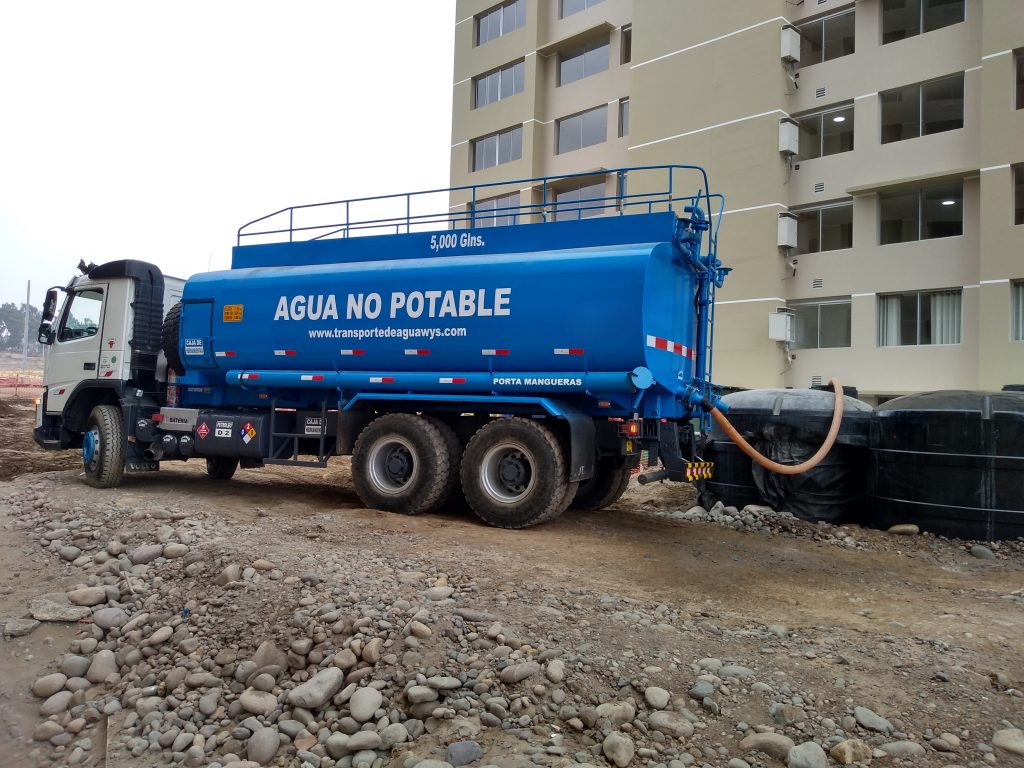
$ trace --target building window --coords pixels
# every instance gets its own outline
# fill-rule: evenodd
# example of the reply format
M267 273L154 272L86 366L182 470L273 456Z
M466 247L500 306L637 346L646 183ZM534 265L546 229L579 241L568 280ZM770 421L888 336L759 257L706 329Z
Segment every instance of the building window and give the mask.
M607 138L607 105L603 105L594 109L559 120L556 125L557 137L557 154L562 154L604 142Z
M562 54L559 60L559 85L561 86L607 70L609 66L609 40L605 38L593 41L585 45Z
M881 143L890 143L961 128L964 123L964 72L937 80L903 87L880 93L882 122L881 129Z
M805 67L855 53L855 13L853 9L845 12L803 24L798 27L801 38L800 66Z
M516 126L509 129L474 140L472 146L473 170L477 171L513 161L521 159L522 153L522 126Z
M821 301L789 304L794 313L795 341L793 345L794 349L838 348L851 346L851 300L847 297Z
M524 87L525 61L520 61L473 79L474 107L475 109L522 92Z
M880 245L963 235L963 183L958 182L880 194Z
M1024 50L1020 50L1016 52L1014 57L1015 61L1015 108L1019 110L1024 108Z
M965 0L882 0L882 43L887 44L962 22L965 17Z
M631 62L632 25L626 25L621 28L621 54L620 58L621 64L626 64Z
M602 215L606 210L614 209L615 203L607 198L604 179L596 182L580 182L567 187L563 187L555 192L555 204L554 209L556 221L573 220Z
M1024 341L1024 281L1011 282L1011 317L1012 335L1011 337L1013 341Z
M473 227L483 227L510 226L517 224L520 211L520 195L518 191L510 194L477 201L475 205L475 215L473 221Z
M1013 184L1014 190L1013 194L1014 206L1014 225L1024 225L1024 164L1013 167Z
M526 0L512 0L490 9L476 16L476 45L478 46L509 33L525 25Z
M884 295L879 297L879 346L891 346L957 344L961 343L961 315L962 289Z
M605 0L561 0L561 12L560 17L564 18L586 9L597 5Z
M805 160L854 150L854 107L850 105L837 109L833 109L796 118L799 128L799 158Z
M797 229L798 241L797 254L813 253L851 248L853 244L853 202L793 212L797 218Z
M618 136L621 137L628 135L629 131L629 118L630 98L624 98L619 101L619 113Z

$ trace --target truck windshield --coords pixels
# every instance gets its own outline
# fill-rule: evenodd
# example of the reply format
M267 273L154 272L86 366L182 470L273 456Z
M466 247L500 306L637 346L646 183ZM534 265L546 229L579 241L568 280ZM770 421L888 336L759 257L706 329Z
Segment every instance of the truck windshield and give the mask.
M101 315L103 295L102 289L90 288L72 293L69 297L58 336L59 341L66 341L94 336L97 334Z

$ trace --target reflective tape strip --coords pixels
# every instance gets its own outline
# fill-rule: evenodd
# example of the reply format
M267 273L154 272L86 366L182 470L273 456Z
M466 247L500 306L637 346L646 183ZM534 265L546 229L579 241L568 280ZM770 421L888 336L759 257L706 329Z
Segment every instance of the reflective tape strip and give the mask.
M485 356L506 356L509 354L509 350L505 349L481 349L481 354Z
M461 377L439 377L439 383L444 384L466 384L466 379Z
M233 351L218 351L214 353L216 357L235 357L236 353Z
M680 343L651 335L647 335L647 346L657 349L665 351L691 359L695 359L695 351Z
M370 377L369 380L370 383L392 383L396 380L392 377Z
M255 380L259 378L259 374L251 373L243 373L241 376L242 380Z
M554 354L559 355L583 355L585 351L581 348L554 348Z
M303 381L324 381L325 376L321 375L301 375L300 378Z
M296 356L296 350L275 350L274 352L275 356Z
M361 349L340 349L340 354L344 356L362 356L366 353Z
M420 356L429 355L430 351L427 349L404 349L404 354L408 356Z

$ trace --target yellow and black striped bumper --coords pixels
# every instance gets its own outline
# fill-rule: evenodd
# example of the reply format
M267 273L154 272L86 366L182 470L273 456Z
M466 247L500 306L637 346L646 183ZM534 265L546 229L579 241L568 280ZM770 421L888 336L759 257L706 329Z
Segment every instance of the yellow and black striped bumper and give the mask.
M696 480L711 479L713 472L714 462L688 462L685 469L687 482L692 482Z

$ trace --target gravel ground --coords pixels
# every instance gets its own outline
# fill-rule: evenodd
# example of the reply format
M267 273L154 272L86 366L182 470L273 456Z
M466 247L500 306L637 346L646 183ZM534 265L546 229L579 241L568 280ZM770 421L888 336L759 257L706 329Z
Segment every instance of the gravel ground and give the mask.
M128 478L119 490L101 491L84 486L76 470L39 472L67 465L68 456L34 453L0 455L7 482L0 483L0 561L8 577L0 588L0 744L0 765L189 766L245 765L330 766L697 766L823 768L836 765L965 766L1024 765L1024 547L1020 541L987 544L806 523L764 508L702 510L687 486L631 487L621 502L599 514L574 514L527 532L491 529L458 512L407 518L364 509L351 489L345 459L324 473L282 467L241 473L228 483L211 482L195 463Z

